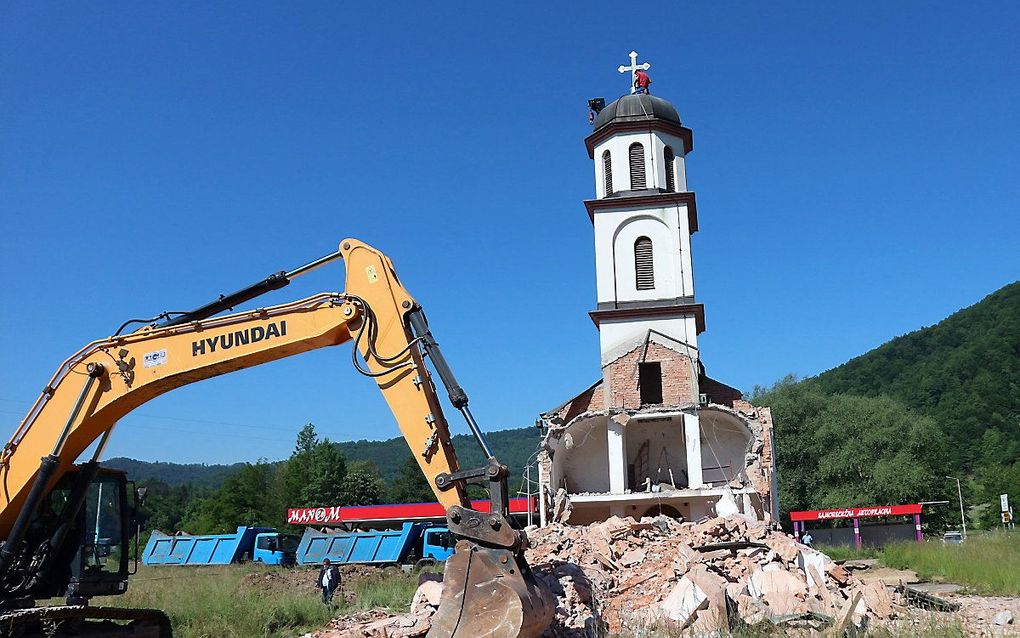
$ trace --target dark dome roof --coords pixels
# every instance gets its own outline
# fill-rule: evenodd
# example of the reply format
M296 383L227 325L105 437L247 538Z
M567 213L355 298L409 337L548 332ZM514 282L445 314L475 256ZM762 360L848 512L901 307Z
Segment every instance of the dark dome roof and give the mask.
M670 102L657 96L641 94L631 94L622 97L606 106L599 114L594 124L594 130L596 131L612 123L654 120L663 120L680 125L681 121L678 112Z

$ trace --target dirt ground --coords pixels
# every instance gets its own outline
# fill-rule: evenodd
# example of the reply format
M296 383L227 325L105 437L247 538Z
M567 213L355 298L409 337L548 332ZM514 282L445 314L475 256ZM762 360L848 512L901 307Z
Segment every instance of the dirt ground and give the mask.
M292 569L253 572L244 576L241 585L241 589L263 593L283 590L300 591L306 593L312 598L316 598L321 594L316 582L319 567L296 567ZM342 589L335 594L336 603L344 602L350 604L357 602L357 586L364 581L385 579L387 575L400 573L398 568L392 567L383 568L370 566L341 566Z
M877 559L846 561L842 563L860 580L867 583L881 582L891 588L902 583L913 585L917 589L962 606L959 612L927 612L916 609L909 610L906 618L896 619L890 625L905 632L911 627L948 626L958 621L970 636L1009 636L1020 635L1020 597L994 597L970 595L961 592L963 587L950 583L929 583L921 582L916 572L909 570L900 570L881 565ZM1011 624L995 625L994 618L1002 612L1011 612L1015 618Z
M1014 597L988 597L954 594L941 596L953 602L961 603L962 607L958 615L970 634L977 636L1013 636L1020 635L1020 598ZM1010 611L1015 619L1012 624L1001 626L994 625L993 618L1002 611Z

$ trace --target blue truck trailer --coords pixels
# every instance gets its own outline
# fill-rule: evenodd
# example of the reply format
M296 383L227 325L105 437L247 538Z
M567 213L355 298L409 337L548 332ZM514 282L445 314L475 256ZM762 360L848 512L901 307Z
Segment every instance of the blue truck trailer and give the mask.
M235 533L215 535L168 535L158 531L153 531L144 549L142 561L145 565L222 565L249 560L270 565L294 565L298 541L297 536L278 532L271 528L240 526Z
M453 554L455 543L448 528L420 522L405 522L400 529L369 531L321 531L310 528L306 529L298 546L296 560L300 565L316 565L328 558L332 563L341 565L350 564L378 565L431 564L444 561Z

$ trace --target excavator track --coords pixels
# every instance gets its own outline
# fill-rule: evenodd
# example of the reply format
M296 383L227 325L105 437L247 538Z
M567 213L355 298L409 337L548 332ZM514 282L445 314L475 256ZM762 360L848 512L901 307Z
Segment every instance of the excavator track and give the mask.
M172 638L171 623L166 614L160 610L83 606L54 606L10 611L0 614L0 638Z

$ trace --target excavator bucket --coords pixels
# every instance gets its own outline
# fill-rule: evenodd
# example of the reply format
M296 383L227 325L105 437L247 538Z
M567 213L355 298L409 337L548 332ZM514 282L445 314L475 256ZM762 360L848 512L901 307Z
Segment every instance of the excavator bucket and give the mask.
M457 543L454 555L447 560L440 606L434 618L427 638L537 638L548 628L553 619L555 605L553 595L534 575L522 556L510 550L484 548L466 539Z

